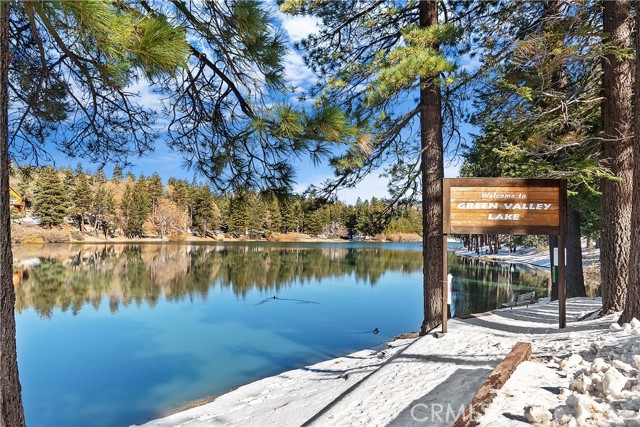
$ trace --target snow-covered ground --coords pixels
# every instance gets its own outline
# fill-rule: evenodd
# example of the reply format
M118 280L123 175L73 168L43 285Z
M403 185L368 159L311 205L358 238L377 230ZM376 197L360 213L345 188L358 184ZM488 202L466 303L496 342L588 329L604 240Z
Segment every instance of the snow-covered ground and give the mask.
M637 382L640 368L640 321L635 320L621 327L614 321L618 315L612 315L596 321L579 322L601 326L594 330L585 329L570 333L570 339L553 343L547 341L544 351L535 354L531 361L522 363L502 389L497 391L497 396L479 420L481 426L516 426L533 424L538 425L569 426L640 426L640 387ZM605 330L606 323L611 324Z
M382 351L363 351L264 379L239 388L218 398L213 402L150 422L147 426L286 426L313 425L322 426L451 425L497 365L518 341L531 342L533 349L532 359L519 367L480 419L480 425L497 426L527 424L527 416L545 425L545 416L558 425L602 425L604 417L613 420L636 416L640 400L636 378L640 351L640 321L621 330L611 330L615 315L593 320L589 314L599 310L602 302L597 298L573 298L567 303L568 325L563 331L558 329L557 303L502 310L466 319L451 319L448 334L439 339L431 335L411 340L398 340Z
M499 249L497 254L489 254L485 252L486 248L482 248L479 254L472 250L468 250L465 248L455 251L456 255L465 256L482 257L486 259L492 259L509 262L530 264L537 267L548 269L550 265L549 251L536 248L518 248L515 253L509 252L509 248L505 248ZM588 266L594 264L599 264L599 254L600 250L596 248L587 248L583 247L583 265Z

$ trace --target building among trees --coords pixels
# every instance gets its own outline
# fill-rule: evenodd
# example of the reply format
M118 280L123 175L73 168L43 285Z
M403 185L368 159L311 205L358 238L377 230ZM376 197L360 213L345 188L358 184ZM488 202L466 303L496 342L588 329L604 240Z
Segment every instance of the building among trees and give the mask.
M11 208L12 212L19 215L25 215L26 211L26 201L21 197L17 191L10 187L9 191L10 191L9 203Z

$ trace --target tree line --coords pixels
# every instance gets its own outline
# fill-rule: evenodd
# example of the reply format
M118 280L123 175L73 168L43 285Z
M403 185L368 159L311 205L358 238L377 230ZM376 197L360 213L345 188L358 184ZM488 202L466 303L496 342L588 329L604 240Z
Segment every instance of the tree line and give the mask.
M202 237L214 237L225 234L237 237L262 238L277 233L302 233L317 236L350 238L361 237L416 235L421 234L421 213L418 206L406 206L395 211L389 211L387 203L381 199L357 200L354 205L339 201L325 203L311 196L291 195L284 196L250 191L239 193L215 193L209 185L171 177L165 184L158 174L135 176L116 167L110 180L101 169L94 173L87 173L79 164L74 171L70 166L60 168L19 166L12 172L12 183L30 204L29 212L38 217L41 227L51 228L66 223L74 225L80 234L108 237L125 236L130 238L153 237L167 238L178 237L186 233Z

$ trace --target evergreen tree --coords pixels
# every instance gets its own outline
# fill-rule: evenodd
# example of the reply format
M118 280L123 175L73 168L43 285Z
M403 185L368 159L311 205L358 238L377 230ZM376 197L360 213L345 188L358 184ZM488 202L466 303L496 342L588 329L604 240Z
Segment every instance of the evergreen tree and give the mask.
M147 181L148 192L151 200L152 212L154 212L164 194L164 186L162 180L157 172L154 172L150 178Z
M115 223L115 203L112 192L107 187L106 183L96 183L95 197L91 206L91 215L93 222L94 232L97 237L99 231L101 230L105 238L108 236L109 232L113 227Z
M183 74L180 79L170 80L163 89L169 99L170 114L175 118L168 129L172 147L183 154L190 166L204 174L216 189L222 191L239 191L266 186L270 190L285 193L291 189L293 182L293 162L297 156L308 155L316 159L327 156L330 144L352 138L355 132L349 125L340 110L328 105L318 105L312 109L300 108L288 101L295 91L285 86L283 62L286 54L286 41L281 31L273 25L274 21L270 8L257 1L240 1L200 3L171 0L172 8L164 8L159 4L145 3L150 14L164 16L168 22L184 23L192 41L190 48L193 58L192 70ZM271 96L275 91L279 96Z
M133 184L127 184L123 198L121 208L123 212L124 219L123 230L128 237L142 237L144 233L144 224L148 217L151 211L151 200L147 191L145 178L142 176Z
M123 171L117 164L114 168L112 176L112 180L117 183L122 181L123 179Z
M169 197L179 208L187 211L191 222L192 221L193 211L193 204L194 188L190 185L188 181L171 177L168 181L168 191Z
M133 207L132 194L133 183L127 183L124 190L120 206L121 216L120 221L120 225L125 232L131 216L131 212Z
M570 192L567 241L567 295L571 296L585 296L582 262L580 224L586 225L595 219L593 213L599 205L598 183L607 173L598 160L600 141L596 137L599 130L599 119L600 77L598 68L593 66L598 60L591 44L600 31L592 24L595 16L590 7L571 5L554 1L537 3L524 3L508 8L495 19L510 24L493 26L498 29L484 36L504 40L486 53L486 58L501 54L501 61L489 68L478 81L473 121L481 130L467 154L462 174L472 176L507 176L533 178L567 178ZM551 252L557 244L557 237L551 236ZM524 15L534 17L525 21L516 18ZM554 285L552 296L557 298L557 289Z
M214 201L213 194L208 186L198 186L193 193L192 212L192 229L197 232L200 236L206 236L208 231L218 227L220 219L220 212Z
M26 165L19 165L17 169L18 180L18 184L16 189L20 195L24 198L31 200L33 197L33 193L32 184L34 183L36 176L36 168L32 166Z
M249 206L249 221L248 225L250 237L262 237L268 230L267 226L268 222L268 209L267 205L261 197L254 192L250 192L245 195L246 199L245 203Z
M214 202L218 208L220 215L220 229L224 232L228 232L229 217L230 211L230 202L232 197L228 193L223 195L214 197Z
M629 53L632 43L632 30L629 0L603 1L603 27L608 52L602 62L603 70L602 82L604 97L602 107L603 156L615 179L602 181L602 227L600 256L601 262L601 289L603 301L603 310L605 314L624 309L629 277L629 258L631 247L631 227L633 164L633 113L632 109L633 93L633 77L631 57Z
M63 176L62 181L67 194L67 202L68 206L73 206L73 196L75 185L75 176L70 166L66 168L62 168L61 171Z
M325 223L324 223L323 219L322 210L318 209L313 211L307 212L305 216L304 227L304 232L313 235L319 235L323 233Z
M227 227L229 233L240 235L248 235L249 231L251 215L250 208L246 195L242 194L243 195L237 195L231 198L229 205L228 222Z
M301 223L302 217L302 207L299 198L295 197L292 199L288 200L281 205L282 219L282 231L286 233L293 232L300 232Z
M282 228L282 215L280 209L280 203L276 197L272 197L271 199L266 202L267 213L266 224L266 230L271 233L274 232L280 232Z
M79 228L80 232L84 234L84 224L86 219L90 212L93 201L92 190L84 173L80 172L75 176L75 184L73 188L71 200L72 202L72 206L69 212L71 216L75 217Z
M301 42L303 47L308 49L307 63L319 75L318 94L330 104L340 105L361 129L360 143L350 148L346 154L331 160L338 178L324 186L321 193L332 194L338 187L354 185L370 172L385 167L392 178L391 190L396 202L419 195L411 192L421 188L420 197L423 203L424 315L421 333L425 333L440 323L442 306L442 290L440 284L443 272L442 255L442 209L443 147L442 124L441 92L445 80L451 80L453 68L442 54L441 46L456 44L458 30L450 24L438 25L438 1L424 1L400 3L392 1L371 3L367 1L320 2L289 0L281 4L281 10L288 13L316 15L321 21L319 31ZM417 105L405 101L418 98Z
M623 324L629 322L634 318L640 318L640 233L637 232L640 230L640 36L638 36L638 29L640 29L640 3L635 2L635 26L636 30L635 45L635 90L634 99L635 113L633 119L634 130L633 149L634 162L633 171L633 181L632 208L630 230L631 228L630 244L629 277L627 287L627 294L624 311L619 319L619 323Z
M62 223L67 212L66 199L66 193L61 180L56 170L50 167L46 167L41 170L35 183L35 199L33 205L34 212L41 218L41 225L49 227L57 225Z

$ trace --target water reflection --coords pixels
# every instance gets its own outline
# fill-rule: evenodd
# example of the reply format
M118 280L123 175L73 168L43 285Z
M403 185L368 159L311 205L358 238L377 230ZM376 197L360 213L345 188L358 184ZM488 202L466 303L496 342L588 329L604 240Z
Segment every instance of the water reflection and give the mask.
M310 247L295 245L248 244L236 245L205 245L147 244L142 245L49 245L38 247L18 245L15 249L15 264L25 266L19 273L16 289L16 308L19 312L32 307L41 317L50 317L56 308L76 314L83 306L90 305L97 309L108 300L110 312L115 313L123 306L146 303L153 308L163 296L168 301L182 301L196 297L206 298L215 287L230 291L243 300L250 291L256 290L276 296L280 291L312 281L341 278L375 286L385 272L418 273L422 267L422 253L418 250L395 250L371 245L353 246L341 245ZM519 293L535 291L538 297L547 295L548 273L521 265L456 257L451 254L448 259L449 272L453 275L452 311L456 314L473 313L495 308Z
M548 296L549 273L545 271L521 264L494 262L468 257L454 257L448 257L448 265L449 273L453 276L452 291L452 314L457 315L481 312L500 307L503 303L511 300L515 295L535 291L537 298Z

